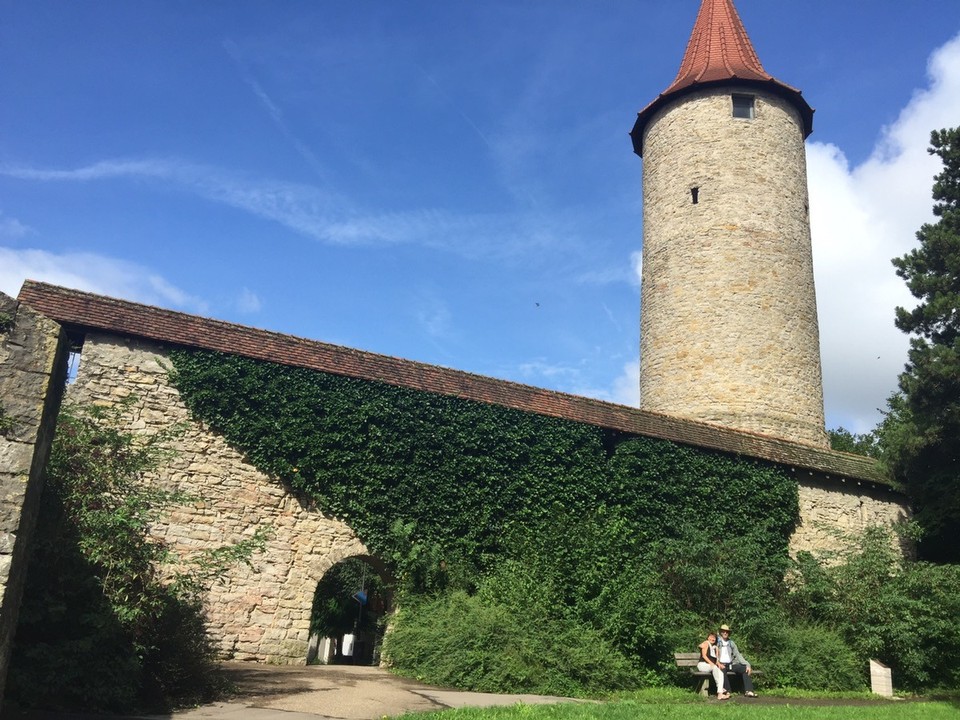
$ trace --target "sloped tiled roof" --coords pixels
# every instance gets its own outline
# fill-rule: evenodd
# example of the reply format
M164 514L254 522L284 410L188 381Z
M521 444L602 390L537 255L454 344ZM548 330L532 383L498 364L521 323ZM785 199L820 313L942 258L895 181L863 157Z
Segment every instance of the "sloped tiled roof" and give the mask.
M868 458L722 427L440 367L187 314L28 280L24 284L17 299L74 331L99 331L175 345L212 350L476 401L602 427L629 434L647 436L779 463L800 472L809 472L841 482L863 483L873 486L889 486L878 465Z
M655 111L674 98L699 88L731 83L748 86L761 86L786 98L796 106L803 120L805 137L811 133L813 111L802 97L800 91L777 80L765 71L756 53L732 0L703 0L678 73L672 84L640 112L631 134L636 154L642 155L643 130Z

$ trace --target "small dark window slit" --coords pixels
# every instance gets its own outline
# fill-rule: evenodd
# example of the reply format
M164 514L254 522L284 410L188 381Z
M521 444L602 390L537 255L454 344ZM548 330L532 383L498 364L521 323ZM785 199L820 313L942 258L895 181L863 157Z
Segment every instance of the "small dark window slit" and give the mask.
M698 204L699 198L699 187L694 187L690 189L691 194L692 204Z
M755 119L755 100L753 96L732 94L732 111L733 117L749 120Z

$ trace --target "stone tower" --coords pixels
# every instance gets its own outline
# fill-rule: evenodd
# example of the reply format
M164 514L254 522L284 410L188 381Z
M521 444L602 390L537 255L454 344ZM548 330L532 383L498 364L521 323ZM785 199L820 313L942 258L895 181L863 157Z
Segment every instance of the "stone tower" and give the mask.
M631 134L635 152L643 158L643 256L641 302L640 408L826 447L818 329L811 248L804 140L812 130L813 111L797 90L773 78L763 68L731 0L703 0L678 75L670 86L640 112Z

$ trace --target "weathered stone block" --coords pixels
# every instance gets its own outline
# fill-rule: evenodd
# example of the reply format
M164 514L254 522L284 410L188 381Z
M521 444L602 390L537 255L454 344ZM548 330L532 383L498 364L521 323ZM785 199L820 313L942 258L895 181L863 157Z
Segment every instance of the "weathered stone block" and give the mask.
M0 417L0 510L0 641L0 699L3 693L10 650L16 626L42 484L42 473L49 451L66 373L67 349L66 338L59 325L0 292L0 313L5 321L0 331Z
M107 404L115 402L118 387L130 388L135 399L127 411L129 428L149 435L181 423L187 430L171 444L177 455L148 479L151 484L184 492L194 499L163 514L151 532L186 553L213 548L248 537L258 528L269 528L270 536L264 554L253 559L256 572L242 565L229 570L223 582L212 586L206 596L209 634L224 657L294 664L306 663L309 616L317 584L329 567L346 558L367 552L348 525L305 508L284 487L249 464L219 436L193 419L166 375L171 364L162 349L148 343L92 333L86 336L79 376L69 392L70 400ZM316 536L330 538L325 544L317 546ZM291 642L289 638L304 638L304 642Z

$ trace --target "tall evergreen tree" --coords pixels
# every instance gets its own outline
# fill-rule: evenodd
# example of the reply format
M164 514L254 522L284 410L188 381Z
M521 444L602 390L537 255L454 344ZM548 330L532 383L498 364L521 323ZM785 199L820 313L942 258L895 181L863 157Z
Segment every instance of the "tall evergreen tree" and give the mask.
M936 177L933 188L935 222L924 224L916 234L920 245L909 253L893 260L897 273L920 302L911 310L896 308L896 326L912 336L908 363L899 380L900 395L890 406L897 416L898 431L886 440L891 449L892 468L905 483L913 501L917 520L925 532L918 550L929 560L960 562L960 461L960 128L932 131L929 152L940 157L945 167Z

